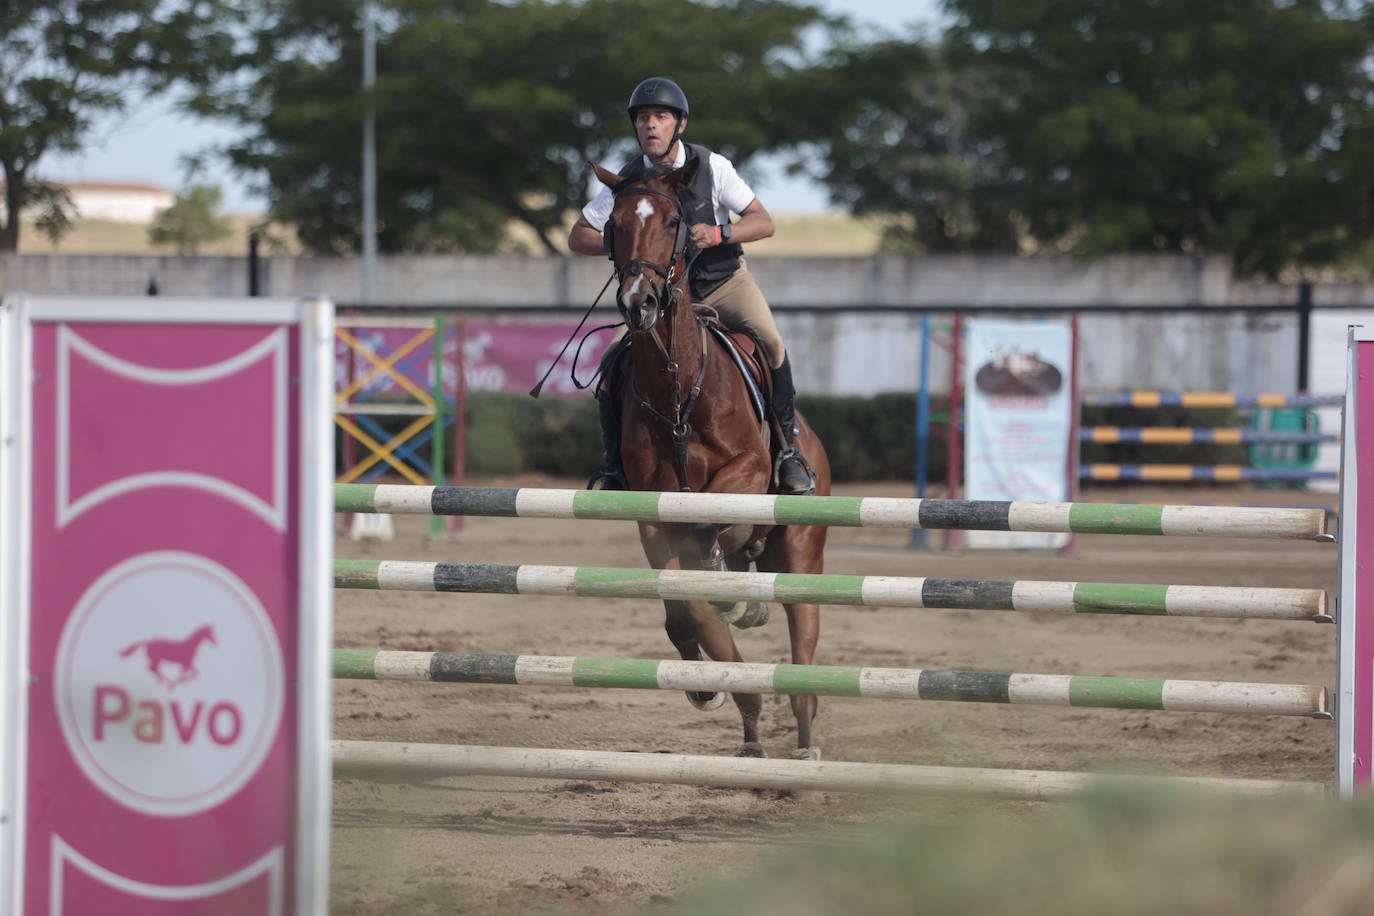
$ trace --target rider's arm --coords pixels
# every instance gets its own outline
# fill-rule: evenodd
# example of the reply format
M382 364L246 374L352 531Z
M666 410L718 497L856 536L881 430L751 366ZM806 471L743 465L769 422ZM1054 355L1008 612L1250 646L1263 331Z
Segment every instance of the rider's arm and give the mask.
M740 219L731 225L731 242L742 243L768 238L774 235L775 227L772 217L761 202L756 197L740 215Z
M771 216L761 202L756 198L740 213L740 219L730 224L730 243L746 243L770 237L774 234L775 228ZM705 224L692 225L691 232L694 243L700 248L706 248L726 241L721 235L717 226Z
M589 223L585 215L580 215L569 232L568 243L569 249L575 253L584 255L597 256L604 254L603 239L603 234Z

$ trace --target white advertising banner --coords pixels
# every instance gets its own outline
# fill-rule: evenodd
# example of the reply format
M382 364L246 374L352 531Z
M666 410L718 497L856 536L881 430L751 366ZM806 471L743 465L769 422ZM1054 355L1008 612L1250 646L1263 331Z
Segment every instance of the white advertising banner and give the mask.
M965 486L968 499L1067 502L1074 399L1072 391L1072 332L1068 322L1017 322L971 319L965 323ZM966 545L973 548L1051 548L1067 544L1068 534L985 531L966 531Z

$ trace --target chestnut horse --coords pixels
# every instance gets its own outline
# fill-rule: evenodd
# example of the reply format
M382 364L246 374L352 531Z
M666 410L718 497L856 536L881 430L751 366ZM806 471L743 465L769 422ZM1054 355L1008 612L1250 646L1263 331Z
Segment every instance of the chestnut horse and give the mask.
M679 194L691 181L697 162L678 170L652 169L645 177L627 180L595 165L597 177L614 190L615 202L609 225L618 286L617 301L628 331L631 368L618 393L622 420L621 451L626 479L633 490L765 494L771 489L770 422L758 419L743 377L722 344L697 318L687 281L689 232ZM745 524L680 524L640 523L640 538L650 565L658 569L747 570L752 562L761 572L822 573L825 526L756 526ZM726 620L742 609L701 600L665 600L667 635L684 660L700 660L702 651L714 661L743 661ZM785 604L793 664L812 664L819 635L820 610L818 604ZM800 432L795 441L816 475L816 494L830 494L830 466L820 441L798 412ZM742 719L743 743L737 756L765 756L757 733L762 700L758 694L733 694ZM797 725L798 757L820 758L811 734L817 699L793 695L791 704ZM688 692L688 699L700 709L713 709L725 703L723 693ZM766 608L754 601L739 625L756 625L766 619Z

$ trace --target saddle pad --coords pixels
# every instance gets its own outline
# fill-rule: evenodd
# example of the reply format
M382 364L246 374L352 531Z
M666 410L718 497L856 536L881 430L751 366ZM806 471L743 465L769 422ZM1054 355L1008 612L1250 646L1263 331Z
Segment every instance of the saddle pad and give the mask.
M752 351L747 355L741 352L734 335L726 332L717 325L708 324L707 328L721 343L744 378L756 415L761 423L767 423L764 396L754 372L750 371L750 363L754 355Z

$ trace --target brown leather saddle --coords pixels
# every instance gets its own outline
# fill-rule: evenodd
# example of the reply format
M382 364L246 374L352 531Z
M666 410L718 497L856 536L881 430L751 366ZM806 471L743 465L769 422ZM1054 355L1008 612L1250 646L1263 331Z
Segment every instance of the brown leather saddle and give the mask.
M728 330L720 323L713 310L698 309L698 316L710 336L716 339L741 375L756 415L769 430L776 442L776 422L767 407L771 394L771 375L766 364L762 346L754 335L748 332ZM600 369L601 378L596 391L597 397L618 397L623 379L627 377L631 357L628 336L612 344L603 357Z

